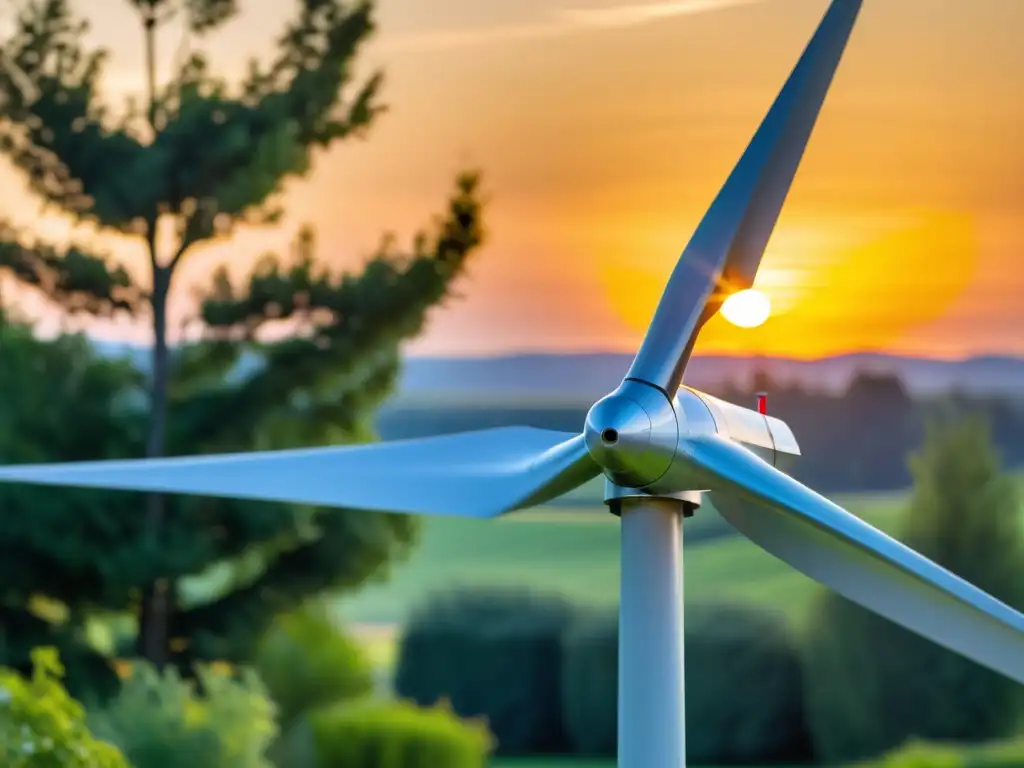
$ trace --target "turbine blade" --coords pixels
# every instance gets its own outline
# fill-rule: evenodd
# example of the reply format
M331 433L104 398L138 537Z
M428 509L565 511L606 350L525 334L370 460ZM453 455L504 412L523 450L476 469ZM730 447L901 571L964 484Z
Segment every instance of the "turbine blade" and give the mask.
M712 436L686 440L686 449L701 482L706 482L717 510L734 527L766 551L847 598L900 625L982 665L1024 684L1024 615L885 534L765 462L742 447L723 438Z
M271 501L386 512L483 518L544 503L595 477L600 471L589 455L582 436L526 427L511 427L427 438L362 445L173 458L10 466L0 468L0 482L170 493Z
M672 394L680 385L684 369L700 328L718 309L726 294L752 286L764 251L773 230L858 15L863 0L834 0L781 92L689 242L669 280L646 335L626 377L646 381Z

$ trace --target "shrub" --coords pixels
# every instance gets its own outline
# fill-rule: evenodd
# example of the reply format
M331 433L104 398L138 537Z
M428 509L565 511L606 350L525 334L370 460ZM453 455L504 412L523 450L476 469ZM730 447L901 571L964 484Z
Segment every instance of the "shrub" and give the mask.
M311 714L310 720L318 768L464 768L485 768L492 738L483 724L463 722L448 709L441 707L422 709L406 702L367 702L337 705Z
M796 762L810 758L810 748L804 720L799 652L784 617L757 608L739 605L696 604L688 607L685 632L686 678L686 725L688 758L695 764L753 764L786 761ZM573 747L582 754L615 755L617 719L618 619L615 613L598 613L578 622L565 636L563 688L565 719Z
M130 768L124 757L113 745L96 739L87 727L85 709L68 694L61 681L64 670L54 649L41 648L32 651L33 673L29 680L10 670L0 668L0 759L6 768Z
M399 645L395 686L397 694L424 707L446 699L461 717L485 717L497 743L498 755L524 755L565 751L566 745L561 716L561 636L575 614L570 604L561 598L512 589L493 588L464 590L432 598L412 616Z
M255 661L255 668L277 707L279 721L285 729L303 712L339 701L358 698L373 691L373 675L370 661L362 646L335 626L325 609L318 606L304 609L278 619L261 642Z
M824 593L813 608L805 660L809 722L818 756L830 763L873 757L903 744L909 737L964 742L979 742L1008 735L1019 721L1021 686L832 593ZM1024 564L1018 495L1011 478L1001 475L985 423L977 418L931 426L923 451L911 460L916 484L901 539L916 550L1012 606L1024 606Z
M63 615L63 607L40 597L26 610L0 608L0 665L27 678L32 676L34 667L33 654L39 648L53 649L59 660L61 684L71 698L79 702L87 709L116 695L120 683L110 659L84 641L84 633ZM0 540L5 540L5 533L0 530Z
M247 672L240 681L213 667L199 666L196 676L204 694L197 693L195 686L170 668L160 675L149 664L138 664L131 671L118 696L92 717L94 730L119 746L134 768L271 768L264 754L277 733L273 706L256 674Z

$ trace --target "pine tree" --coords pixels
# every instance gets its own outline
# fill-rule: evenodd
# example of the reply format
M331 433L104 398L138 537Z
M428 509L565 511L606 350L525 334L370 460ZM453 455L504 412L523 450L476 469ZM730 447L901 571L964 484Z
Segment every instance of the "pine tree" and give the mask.
M98 231L136 238L145 244L150 267L147 280L137 283L121 265L81 243L59 248L8 225L0 226L0 265L66 311L91 316L130 315L147 321L154 333L143 441L128 454L145 456L371 439L372 410L390 392L399 370L399 343L421 331L428 310L444 300L482 238L476 175L461 175L446 213L433 232L419 235L406 253L386 239L361 275L334 275L316 264L312 230L301 231L293 259L267 255L244 282L233 286L221 268L201 298L201 316L209 333L203 343L170 349L166 310L175 272L197 245L230 237L240 226L271 225L280 219L282 184L309 171L314 151L365 135L380 113L381 72L357 83L352 73L358 52L375 28L369 0L301 0L269 63L252 62L244 82L230 84L212 72L202 51L192 52L165 85L156 82L154 64L161 31L177 15L198 42L238 13L234 0L129 0L126 12L137 13L147 55L145 106L115 117L98 90L109 51L88 48L85 24L65 0L25 0L0 63L0 148L45 204ZM408 545L414 528L403 517L336 514L271 505L153 496L131 522L106 517L96 525L119 527L126 535L116 544L81 537L81 553L110 560L103 577L132 585L124 594L104 594L102 610L135 610L138 616L137 652L158 665L210 656L238 658L275 613L320 590L355 585ZM197 603L181 595L182 580L228 564L245 574ZM261 342L264 327L283 320L295 323L302 332L278 343ZM69 586L51 597L82 613L76 588ZM161 250L157 234L170 226L176 237L170 251Z

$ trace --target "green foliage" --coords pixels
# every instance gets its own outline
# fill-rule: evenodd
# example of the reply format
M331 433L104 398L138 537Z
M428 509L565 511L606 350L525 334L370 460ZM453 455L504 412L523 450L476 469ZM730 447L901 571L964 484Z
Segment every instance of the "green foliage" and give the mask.
M81 342L73 351L75 368L58 360L48 370L35 357L56 357L73 342L21 342L17 387L2 389L0 448L4 462L47 461L276 448L372 440L371 414L392 390L400 370L400 344L419 333L430 309L445 300L483 238L477 176L462 174L436 229L418 235L406 250L385 239L361 274L334 274L318 263L311 229L301 229L293 257L267 254L245 279L233 286L223 268L197 297L207 336L199 343L168 351L166 306L175 271L196 245L229 236L240 226L278 221L284 182L308 173L314 152L365 134L382 110L380 72L357 78L357 56L376 27L370 1L301 0L265 62L253 61L244 79L233 84L213 73L198 41L239 12L235 0L131 0L145 52L158 56L168 21L184 12L191 54L174 62L168 82L146 85L145 108L111 111L98 89L111 52L91 47L87 25L65 0L23 3L9 39L0 41L0 148L41 201L104 235L134 236L150 255L150 274L138 280L83 237L59 248L0 222L0 267L68 313L151 315L154 338L148 404L121 368L104 369ZM277 504L175 497L143 504L139 495L0 488L0 509L22 512L4 517L0 577L16 591L19 612L30 590L64 609L61 630L3 620L11 656L43 641L58 643L69 660L85 654L82 629L91 615L138 611L146 641L136 644L153 662L171 661L183 668L202 660L248 661L273 618L319 592L355 587L405 553L416 535L412 519L397 515L356 515ZM167 584L167 632L161 626L152 584ZM270 344L262 339L284 321L302 329L294 337ZM165 252L158 231L174 235Z
M1024 741L997 742L969 745L949 743L934 743L916 739L912 739L902 746L873 761L858 764L858 768L1024 768Z
M87 727L85 709L71 697L61 683L63 668L54 649L40 648L32 652L33 672L29 680L8 669L0 669L0 759L5 768L131 768L117 748L94 737Z
M976 741L1005 736L1016 725L1021 705L1020 686L831 593L822 594L814 614L806 654L809 721L820 757L830 762L874 756L899 745L910 736L943 740ZM1021 530L1020 502L1012 479L1000 473L985 421L973 416L931 426L924 449L912 460L915 487L902 539L911 547L998 598L1014 606L1024 606L1024 541Z
M696 604L688 606L685 635L687 705L686 709L687 758L702 765L751 764L804 761L809 757L809 741L805 730L799 652L783 615L741 605ZM565 636L563 697L566 724L575 752L594 755L615 755L616 749L618 674L618 618L615 612L593 614L578 621Z
M6 586L0 610L0 663L28 673L33 647L56 646L67 670L67 685L74 696L105 695L116 689L117 680L109 664L84 641L81 621L67 611L70 604L78 611L115 609L130 602L132 586L149 575L148 567L137 554L142 533L135 497L106 495L88 491L5 485L0 491L0 582ZM131 399L139 397L141 376L126 363L98 359L83 336L63 336L48 342L34 338L30 328L0 312L0 463L128 456L139 444L142 428L132 412Z
M159 675L149 664L138 664L117 697L91 718L94 730L119 746L134 768L271 768L265 754L277 733L274 708L258 678L249 672L238 681L226 672L202 665L197 671L201 695L193 682L183 680L172 668Z
M364 649L359 643L336 627L324 609L312 606L281 617L276 621L262 641L255 662L256 669L278 709L279 720L284 730L301 714L310 710L372 693L374 684L371 664Z
M446 699L462 717L484 717L497 741L497 753L504 755L551 753L565 750L565 739L560 716L561 686L561 637L575 613L571 605L561 598L513 589L461 589L429 599L411 618L400 641L395 682L396 695L426 706Z
M138 288L132 284L130 276L122 266L111 263L105 255L92 253L79 244L61 248L37 240L5 223L0 222L0 269L11 272L22 284L43 292L56 303L75 312L83 312L96 316L110 316L119 312L135 315L142 305L143 299Z
M265 220L275 209L267 204L286 178L307 173L312 151L342 138L363 133L381 110L377 100L382 78L379 72L352 88L352 60L374 29L371 4L305 0L279 40L277 54L267 67L253 61L246 79L235 88L209 72L206 56L197 51L179 65L168 84L147 95L148 111L133 110L116 120L100 98L99 85L110 53L86 47L88 24L74 15L67 0L47 0L27 6L19 16L13 36L2 43L9 66L0 69L0 105L8 122L0 134L0 148L21 170L36 194L72 215L135 236L161 215L174 218L185 245L226 233L244 219ZM220 25L234 14L234 3L193 0L187 4L191 28L201 32ZM143 21L157 31L170 17L171 3L166 0L135 0Z
M318 762L317 768L460 768L484 768L490 748L490 736L484 724L464 722L442 706L424 709L402 702L368 702L333 707L312 714L311 723Z

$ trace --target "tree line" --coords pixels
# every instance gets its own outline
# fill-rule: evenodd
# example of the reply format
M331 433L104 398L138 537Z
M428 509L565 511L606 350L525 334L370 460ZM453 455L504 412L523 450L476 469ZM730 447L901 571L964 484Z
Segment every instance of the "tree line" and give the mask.
M1010 398L963 394L956 391L930 398L912 396L897 374L862 372L853 378L844 392L833 395L795 384L782 385L763 372L758 374L748 388L727 384L714 393L727 400L751 406L758 391L769 392L769 407L772 414L786 421L793 430L801 447L802 456L792 469L794 476L815 487L829 492L902 490L910 486L913 480L912 468L906 457L921 446L930 422L959 414L981 416L991 426L993 442L1001 459L1009 467L1024 465L1024 405Z
M950 392L942 396L924 398L910 394L897 374L864 372L855 376L846 389L838 394L804 385L778 382L762 371L744 385L728 382L707 389L708 393L746 407L755 408L757 392L767 392L769 413L784 420L795 433L803 455L791 469L793 476L826 493L905 490L913 480L906 457L922 445L928 421L954 414L978 414L991 424L993 441L1002 460L1010 468L1024 465L1024 404L1014 399ZM382 436L391 439L520 424L576 432L582 428L590 403L560 405L480 404L466 403L458 405L408 404L399 401L383 404L375 421Z

